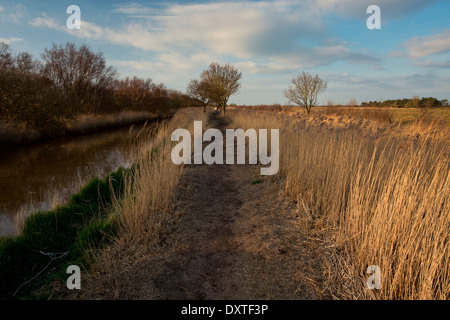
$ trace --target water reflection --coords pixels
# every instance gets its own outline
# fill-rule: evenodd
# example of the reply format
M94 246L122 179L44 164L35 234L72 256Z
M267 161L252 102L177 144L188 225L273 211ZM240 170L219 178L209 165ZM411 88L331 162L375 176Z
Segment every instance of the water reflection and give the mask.
M130 154L131 147L136 140L136 135L143 126L112 130L87 136L71 137L0 152L0 235L16 234L15 222L17 212L26 210L31 202L34 208L45 210L51 208L53 203L60 201L66 201L77 188L96 176L103 176L121 166L128 166L132 161Z

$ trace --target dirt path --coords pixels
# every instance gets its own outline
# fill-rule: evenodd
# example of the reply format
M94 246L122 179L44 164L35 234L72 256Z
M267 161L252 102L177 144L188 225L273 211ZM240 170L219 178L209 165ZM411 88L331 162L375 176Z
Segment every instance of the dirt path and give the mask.
M119 275L120 279L105 279L104 284L89 298L112 299L203 299L207 300L226 299L316 299L330 298L324 293L320 255L315 252L321 248L304 236L296 206L286 200L280 191L282 184L274 177L260 177L258 166L242 165L186 165L184 187L179 197L179 210L180 218L174 231L170 233L163 244L155 251L143 257ZM213 114L209 121L210 127L224 129L226 124Z
M302 246L306 241L298 231L295 208L282 200L276 191L276 186L268 181L251 184L260 179L258 166L238 165L202 165L187 168L186 176L191 188L183 200L189 207L180 223L183 229L178 234L174 256L169 255L154 282L157 292L157 299L314 299L325 297L318 289L321 281L316 274L319 264ZM213 113L210 119L210 127L224 129L226 124Z

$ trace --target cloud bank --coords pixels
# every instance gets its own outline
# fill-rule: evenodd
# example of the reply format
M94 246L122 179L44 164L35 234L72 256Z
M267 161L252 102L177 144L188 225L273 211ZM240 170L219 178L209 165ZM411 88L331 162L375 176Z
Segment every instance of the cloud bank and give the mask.
M129 46L154 53L159 61L180 67L196 66L212 59L207 57L228 57L251 73L282 73L297 68L309 68L328 64L341 60L356 63L376 64L379 59L366 53L356 52L350 49L344 41L329 41L329 35L326 30L326 22L322 18L325 10L333 9L332 3L324 2L322 6L312 5L309 0L304 2L292 1L250 1L183 4L172 4L157 8L151 8L138 4L128 4L116 7L112 12L127 17L126 23L117 28L103 27L88 21L82 21L82 30L70 30L56 24L54 20L45 15L31 20L31 25L63 30L76 37ZM156 63L137 61L128 61L122 63L132 66L154 67Z

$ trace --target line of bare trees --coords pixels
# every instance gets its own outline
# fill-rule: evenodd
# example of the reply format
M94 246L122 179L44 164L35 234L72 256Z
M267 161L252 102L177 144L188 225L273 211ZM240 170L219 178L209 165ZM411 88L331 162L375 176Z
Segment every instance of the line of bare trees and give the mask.
M31 128L58 127L66 121L74 118L81 114L92 114L113 113L123 111L147 111L160 115L168 115L176 108L185 107L193 103L193 99L179 91L167 89L162 83L158 84L149 79L133 78L118 79L118 72L112 67L107 65L103 53L94 53L85 45L77 46L71 42L61 45L54 44L51 48L45 49L41 55L41 59L35 59L28 52L14 54L8 44L0 42L0 122L17 124L21 123Z

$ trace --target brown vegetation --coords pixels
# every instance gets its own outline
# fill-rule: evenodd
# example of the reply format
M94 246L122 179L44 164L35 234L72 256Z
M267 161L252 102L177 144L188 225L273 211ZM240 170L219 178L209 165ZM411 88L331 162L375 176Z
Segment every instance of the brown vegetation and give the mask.
M118 199L113 212L122 218L122 229L117 240L109 247L95 254L95 263L83 280L84 290L75 297L119 299L265 299L449 299L450 257L448 238L450 200L449 193L450 165L448 136L427 123L401 127L382 121L343 116L305 115L301 112L286 112L280 105L267 108L230 108L229 116L234 128L280 129L280 175L261 179L255 166L192 166L188 168L174 166L168 156L173 145L168 139L173 128L185 127L192 130L193 119L205 121L204 112L184 110L162 129L153 143L139 146L140 168L132 178L137 182L134 188L129 187L123 200ZM381 290L367 290L368 265L378 265L381 270Z
M308 238L307 232L299 232L300 222L296 206L288 202L281 192L277 176L264 182L254 183L259 176L259 167L249 165L192 165L177 169L163 157L171 152L165 142L161 145L170 134L163 129L164 140L157 138L151 146L142 148L144 159L148 159L145 150L152 150L151 163L140 162L146 169L138 171L138 191L129 190L124 202L117 202L117 213L124 218L123 229L118 240L110 247L98 254L90 274L84 274L83 289L68 298L99 299L312 299L330 298L329 291L323 285L324 278L320 265L322 247ZM167 129L179 126L192 128L192 120L202 120L206 125L224 130L230 123L214 113L206 122L206 117L187 109L183 114L177 114Z
M121 218L120 228L118 236L110 246L99 252L91 252L94 259L90 272L83 281L87 290L83 291L83 295L92 295L92 290L106 291L98 286L99 282L108 281L113 281L112 288L107 288L111 294L119 294L122 286L126 286L131 279L123 279L125 283L114 277L127 271L130 264L140 260L147 255L151 255L149 249L163 239L178 218L175 211L176 200L179 184L184 172L184 167L174 165L169 157L173 145L170 139L173 129L184 127L193 132L193 120L205 120L205 114L197 109L187 109L179 111L169 122L159 127L155 137L142 140L140 144L136 145L133 156L137 165L132 175L125 178L125 195L120 199L116 199L110 215Z
M15 145L58 136L70 133L73 128L79 126L80 121L84 124L89 117L89 126L95 130L102 128L107 124L115 126L122 124L131 124L135 121L152 119L156 117L166 117L172 115L177 108L188 106L194 101L183 93L168 89L162 84L156 84L150 79L129 78L119 79L114 68L106 65L106 61L102 53L93 53L85 44L78 47L71 43L58 46L54 44L51 48L45 49L41 60L35 60L29 53L20 53L15 56L7 44L0 43L0 123L2 127L0 141L4 145ZM138 114L132 116L123 116L124 111L129 115L134 112ZM104 119L107 114L108 118L115 117L114 121ZM146 114L152 116L146 119L142 118ZM126 119L133 122L124 123ZM23 128L14 130L11 128ZM92 122L97 119L97 123Z
M374 122L368 131L360 121L351 126L339 126L335 117L333 121L318 117L293 117L285 113L263 112L247 112L241 108L230 113L237 127L249 128L280 128L280 170L286 178L285 192L303 211L302 218L322 240L336 251L328 262L330 271L330 285L334 285L334 294L339 298L424 299L449 299L450 259L448 232L450 228L450 194L449 190L450 166L448 135L436 132L433 128L427 128L419 132L424 126L410 126L400 130L396 127L384 128L382 134L375 128L380 125ZM368 277L366 270L369 265L378 265L381 269L382 290L366 290L365 282Z

